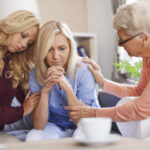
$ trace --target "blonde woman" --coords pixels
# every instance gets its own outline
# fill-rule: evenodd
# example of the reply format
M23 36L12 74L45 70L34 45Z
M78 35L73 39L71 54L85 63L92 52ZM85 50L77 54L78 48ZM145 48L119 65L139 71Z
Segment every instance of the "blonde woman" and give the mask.
M31 113L37 104L39 96L39 93L34 93L34 94L30 96L30 92L29 91L25 97L25 93L24 89L28 89L28 75L32 65L33 57L33 46L36 39L39 28L39 22L37 18L30 12L25 10L21 10L13 13L9 15L9 16L2 20L0 20L0 130L3 130L4 125L7 124L13 123L23 118L23 116L26 116ZM11 106L12 101L15 96L22 104L20 107L15 107Z
M83 100L86 104L91 106L98 107L98 103L96 95L95 86L95 82L93 77L91 73L88 69L87 64L83 63L77 53L76 45L71 32L67 25L61 21L52 21L45 24L41 29L39 33L36 45L35 52L35 69L30 72L30 86L32 94L33 93L41 90L41 95L40 100L32 116L33 123L34 129L30 131L27 137L27 140L33 140L54 139L71 136L76 126L70 119L68 113L64 108L65 106L70 105L80 105L80 101L77 99Z

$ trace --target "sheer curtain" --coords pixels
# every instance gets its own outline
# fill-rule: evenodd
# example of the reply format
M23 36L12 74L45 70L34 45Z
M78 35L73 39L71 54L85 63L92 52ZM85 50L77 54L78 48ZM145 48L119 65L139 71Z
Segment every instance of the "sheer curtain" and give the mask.
M118 47L118 53L119 59L123 60L124 59L128 61L128 63L129 61L131 65L136 62L140 59L142 58L134 57L130 57L127 53L123 47ZM126 4L130 4L138 0L126 0L125 4L126 2ZM123 70L121 73L125 73Z
M117 10L117 8L126 3L126 0L112 0L112 4L114 16ZM112 80L117 81L118 81L119 77L119 75L117 71L117 67L113 66L112 76ZM118 62L119 58L118 47L118 43L116 43L116 53L115 53L113 62ZM116 40L118 38L116 33Z
M113 9L114 15L116 12L117 8L126 3L126 0L112 0Z
M4 18L13 12L17 10L24 9L24 10L28 10L34 13L39 20L40 18L40 16L38 7L37 0L0 0L0 19L3 19Z
M128 63L129 61L131 65L135 62L136 62L140 59L142 58L132 57L130 57L127 53L123 47L118 47L118 45L116 45L116 54L114 60L114 62L117 62L118 64L119 60L119 59L124 60L124 59L128 61ZM117 69L118 68L114 66L113 68L112 79L120 82L124 82L124 76L126 79L126 75L124 71L123 70L118 73ZM124 4L130 4L138 0L112 0L112 4L114 13L115 14L117 10L117 8ZM123 76L118 75L120 74ZM117 39L117 34L116 37Z

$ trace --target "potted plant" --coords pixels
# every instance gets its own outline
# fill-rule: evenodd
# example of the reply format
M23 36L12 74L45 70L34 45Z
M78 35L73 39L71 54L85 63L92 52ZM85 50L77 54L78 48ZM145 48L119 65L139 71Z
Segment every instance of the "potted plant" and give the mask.
M142 64L142 60L140 59L137 61L131 64L128 60L122 59L124 60L119 59L119 63L113 63L113 65L117 67L117 71L121 72L125 72L123 73L126 74L126 75L128 79L128 80L132 80L132 82L137 83L135 82L139 79L141 72Z

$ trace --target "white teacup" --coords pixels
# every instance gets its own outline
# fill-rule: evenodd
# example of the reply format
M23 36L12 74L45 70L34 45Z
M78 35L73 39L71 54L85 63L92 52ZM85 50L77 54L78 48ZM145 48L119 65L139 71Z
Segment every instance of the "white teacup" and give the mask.
M85 138L86 138L93 141L97 141L105 139L109 136L111 128L111 119L109 118L84 118L80 120L78 124L78 127L80 131L84 134Z

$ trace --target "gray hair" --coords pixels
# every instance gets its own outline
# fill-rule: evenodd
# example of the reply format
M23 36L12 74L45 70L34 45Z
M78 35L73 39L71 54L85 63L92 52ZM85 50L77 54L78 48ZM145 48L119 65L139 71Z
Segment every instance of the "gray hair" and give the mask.
M113 19L113 25L114 29L118 30L124 30L130 35L135 35L142 32L149 32L150 34L150 0L140 0L137 2L135 2L131 4L125 5L119 8L118 9L116 14Z

